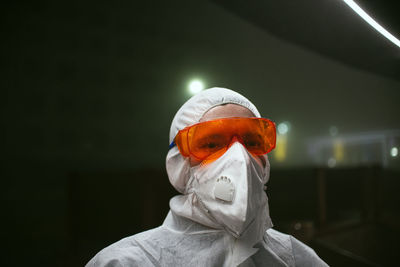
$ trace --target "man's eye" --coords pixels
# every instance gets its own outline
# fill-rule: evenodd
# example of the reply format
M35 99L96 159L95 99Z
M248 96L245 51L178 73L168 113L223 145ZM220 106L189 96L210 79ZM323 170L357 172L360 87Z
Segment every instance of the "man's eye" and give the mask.
M215 143L210 143L206 144L206 147L209 148L213 148L217 147L217 144Z
M257 134L250 133L248 134L242 136L244 137L242 137L244 141L245 146L249 148L254 147L258 147L262 145L262 138L261 136Z
M203 143L201 146L201 148L206 149L213 149L221 147L221 144L213 142L206 142L208 143Z
M251 140L249 141L248 141L244 144L248 147L251 147L260 146L260 142L255 140Z
M224 139L222 136L218 135L212 135L200 139L197 146L198 148L210 150L214 150L222 148L224 145Z

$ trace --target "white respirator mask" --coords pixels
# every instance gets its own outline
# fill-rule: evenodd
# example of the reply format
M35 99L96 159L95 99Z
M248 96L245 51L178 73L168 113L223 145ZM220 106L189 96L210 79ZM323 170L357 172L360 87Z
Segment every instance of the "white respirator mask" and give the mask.
M235 142L221 157L210 163L200 165L190 168L190 178L187 184L186 191L187 194L193 194L196 199L192 204L197 206L212 220L223 227L228 232L236 238L240 238L246 235L248 240L253 244L261 239L263 235L268 228L272 227L272 223L269 216L268 199L264 189L264 185L267 180L269 174L257 159L248 152L241 143Z

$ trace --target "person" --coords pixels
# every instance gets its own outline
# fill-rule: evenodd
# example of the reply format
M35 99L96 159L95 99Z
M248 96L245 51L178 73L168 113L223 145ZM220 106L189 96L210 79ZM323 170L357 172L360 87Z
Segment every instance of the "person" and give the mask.
M275 231L269 214L268 201L265 186L269 178L270 166L267 153L275 147L276 130L273 122L261 117L257 109L248 99L236 92L223 88L212 88L203 91L189 99L177 112L172 122L170 130L170 147L166 159L166 168L170 182L181 194L170 199L170 210L162 226L123 239L102 250L87 263L86 267L97 266L327 266L312 249L291 236Z

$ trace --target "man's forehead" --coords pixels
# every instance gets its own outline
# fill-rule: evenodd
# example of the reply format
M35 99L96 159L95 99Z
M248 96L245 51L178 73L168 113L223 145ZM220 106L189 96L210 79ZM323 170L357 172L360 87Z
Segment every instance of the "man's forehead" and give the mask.
M247 108L243 106L236 104L229 103L227 104L219 105L212 108L205 113L200 120L200 122L208 121L211 120L219 118L238 117L255 117L255 115Z

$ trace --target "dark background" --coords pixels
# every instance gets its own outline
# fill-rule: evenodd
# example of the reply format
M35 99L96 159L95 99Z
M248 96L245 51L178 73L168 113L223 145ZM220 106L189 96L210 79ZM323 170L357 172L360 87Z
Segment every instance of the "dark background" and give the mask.
M357 136L361 133L392 131L400 128L400 115L399 49L372 30L345 6L334 1L308 1L295 5L291 1L242 3L238 1L149 1L145 2L129 1L101 2L89 1L17 1L3 5L1 19L2 104L2 197L1 235L3 256L0 261L1 266L82 266L100 249L123 237L160 225L168 210L168 199L177 193L168 182L165 170L165 158L168 148L170 123L176 111L188 99L187 84L193 78L202 79L207 87L217 86L230 88L244 94L258 107L262 115L278 122L289 121L291 126L285 162L278 162L271 153L271 180L268 191L271 204L271 214L277 229L292 233L310 244L334 266L343 251L351 251L360 264L390 265L394 248L386 250L383 244L394 244L390 238L398 237L398 179L399 157L391 158L385 167L378 161L343 165L343 170L327 170L307 156L307 140L329 137L329 127L336 126L341 134ZM393 15L394 6L384 6L373 1L363 1L370 10L377 9L395 36L399 36L398 20ZM352 227L330 229L337 222L345 222ZM349 237L360 241L347 246ZM377 245L367 248L359 246L363 243Z

